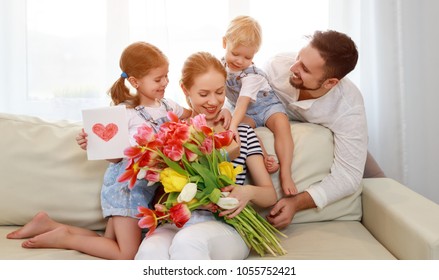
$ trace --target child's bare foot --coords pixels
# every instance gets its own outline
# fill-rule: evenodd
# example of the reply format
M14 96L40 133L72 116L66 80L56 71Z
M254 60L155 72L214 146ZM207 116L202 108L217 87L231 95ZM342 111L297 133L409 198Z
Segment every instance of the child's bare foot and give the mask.
M297 188L294 182L291 178L292 177L288 177L284 179L281 179L281 184L284 194L288 196L292 195L296 195L298 192Z
M36 236L23 242L22 245L23 248L65 248L62 244L62 243L66 238L69 234L68 229L65 227L57 227L55 229Z
M20 239L33 237L40 234L53 230L56 226L56 222L51 219L45 212L38 212L32 219L32 220L19 229L10 233L5 236L9 239Z
M264 157L264 162L266 169L269 173L270 174L272 174L278 171L280 166L275 156L273 155L268 155Z

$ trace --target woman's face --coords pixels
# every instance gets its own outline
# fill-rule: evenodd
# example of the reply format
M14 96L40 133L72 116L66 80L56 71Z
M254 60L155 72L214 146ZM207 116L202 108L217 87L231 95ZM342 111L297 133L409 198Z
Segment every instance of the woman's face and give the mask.
M197 77L195 77L193 85L190 89L187 89L185 93L188 98L195 115L200 114L205 114L207 122L211 124L217 116L221 110L224 104L225 98L225 84L226 80L223 74L211 68L209 71Z

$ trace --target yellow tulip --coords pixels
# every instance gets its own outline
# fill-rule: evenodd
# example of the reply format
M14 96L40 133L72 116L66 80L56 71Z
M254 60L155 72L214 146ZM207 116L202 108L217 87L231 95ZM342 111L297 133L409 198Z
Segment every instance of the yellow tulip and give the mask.
M241 173L243 172L243 170L242 166L239 165L239 166L235 168L231 162L224 161L224 162L219 163L218 168L219 166L219 171L221 175L224 175L231 179L234 183L236 180L236 176Z
M184 186L188 183L188 179L187 176L182 175L171 168L168 167L163 170L160 174L160 180L163 185L165 193L176 192L181 192Z

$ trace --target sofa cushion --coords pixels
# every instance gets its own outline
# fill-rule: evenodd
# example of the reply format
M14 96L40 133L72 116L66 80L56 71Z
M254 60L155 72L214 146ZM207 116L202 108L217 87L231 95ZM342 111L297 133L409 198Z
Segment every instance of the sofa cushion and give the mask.
M0 113L0 130L3 134L0 138L0 169L2 173L0 187L0 225L22 225L28 222L38 211L43 210L58 221L91 229L103 229L105 225L100 206L100 192L103 175L107 166L107 161L87 161L86 152L77 145L75 138L82 128L81 124L63 121L49 122L35 117L11 115Z
M287 240L281 237L281 241L284 248L288 253L282 256L273 256L268 254L262 259L282 260L393 260L396 258L381 244L374 237L359 221L333 221L329 222L305 223L292 225L281 231L288 236ZM247 259L261 259L253 250Z
M303 191L311 185L322 180L325 176L329 174L333 161L333 136L330 130L320 125L309 123L292 122L291 127L294 143L294 151L292 169L292 175L299 192ZM292 223L301 223L334 220L360 220L362 215L361 198L361 186L357 192L336 202L329 205L322 209L315 208L296 213ZM267 128L261 127L255 130L263 143L268 154L275 154L273 133ZM278 172L272 174L272 179L279 199L283 196ZM265 215L269 212L265 210L261 213Z

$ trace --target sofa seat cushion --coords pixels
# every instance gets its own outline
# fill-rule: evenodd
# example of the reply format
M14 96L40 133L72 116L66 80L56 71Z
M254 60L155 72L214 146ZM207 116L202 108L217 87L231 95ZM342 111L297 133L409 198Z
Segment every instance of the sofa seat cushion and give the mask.
M50 122L34 117L0 113L0 130L3 134L0 138L0 168L2 176L0 186L0 225L22 225L28 222L38 211L43 210L56 220L65 223L95 230L104 228L105 226L100 205L100 191L105 170L108 165L107 161L87 161L86 152L77 145L75 138L82 128L81 124L64 121Z
M354 221L333 221L329 222L321 222L311 223L293 224L283 231L288 237L287 239L281 238L283 247L289 252L283 256L274 257L270 255L264 256L263 259L274 259L279 260L283 259L296 260L346 260L350 259L359 260L375 260L396 259L384 246L380 244L360 222ZM260 259L259 255L252 252L248 259Z
M287 255L275 257L268 255L264 256L263 259L290 260L346 260L350 259L365 260L375 260L394 259L396 258L374 238L360 222L352 221L334 221L330 222L321 222L313 223L293 224L283 231L289 238L281 238L283 247L288 251ZM73 250L53 249L26 249L21 247L22 240L12 240L4 238L0 238L0 248L2 248L2 254L0 254L0 259L18 260L19 259L40 259L44 260L57 259L65 260L98 259ZM16 226L0 226L0 236L4 236L8 233L19 228ZM260 259L259 255L252 251L248 259Z
M91 260L100 259L95 257L84 254L74 250L56 249L30 249L22 248L21 244L25 239L18 239L14 240L5 238L6 235L10 232L16 230L20 228L19 226L0 226L0 246L1 250L0 259L3 260Z

